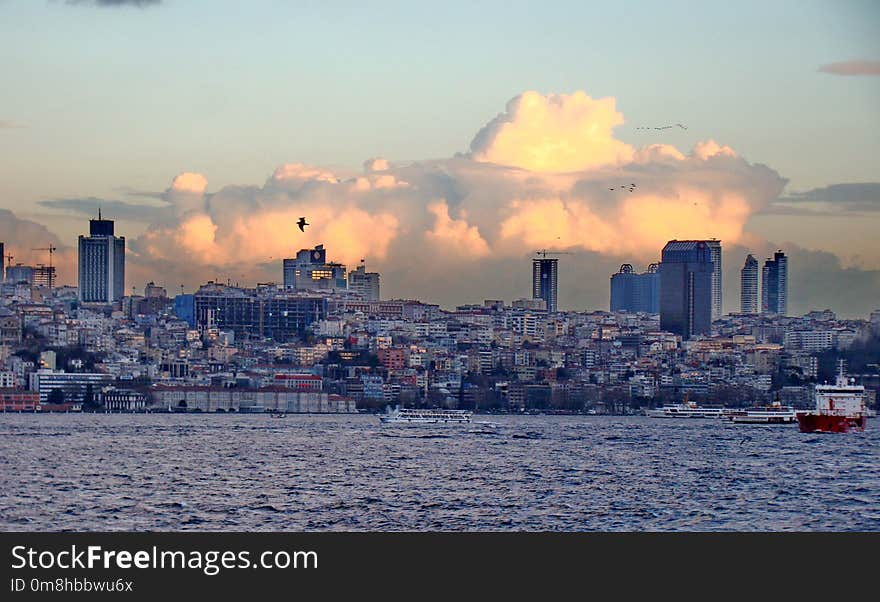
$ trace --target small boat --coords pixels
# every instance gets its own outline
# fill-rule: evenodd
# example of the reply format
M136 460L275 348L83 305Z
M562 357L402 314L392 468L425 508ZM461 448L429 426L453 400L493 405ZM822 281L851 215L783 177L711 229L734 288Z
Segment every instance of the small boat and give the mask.
M775 402L769 406L760 406L734 410L730 410L724 415L736 424L792 424L797 422L796 412L792 406L782 406L779 402Z
M471 412L464 410L428 409L411 409L396 407L392 409L388 406L384 415L380 416L380 422L384 424L466 424L471 422L472 416Z
M271 415L272 418L285 418L287 414L282 412L273 412Z

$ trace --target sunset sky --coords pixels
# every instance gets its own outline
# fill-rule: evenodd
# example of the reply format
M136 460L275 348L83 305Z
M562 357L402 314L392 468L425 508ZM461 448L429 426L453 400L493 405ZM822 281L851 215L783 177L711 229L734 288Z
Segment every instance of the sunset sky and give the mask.
M19 262L45 261L30 248L57 243L60 281L75 283L75 244L99 205L128 241L128 288L153 280L176 292L215 277L250 283L281 279L280 258L323 242L331 258L355 265L361 257L382 274L383 297L415 297L445 305L529 296L530 254L541 247L569 251L560 261L560 306L565 309L608 309L608 278L622 262L644 269L668 239L721 237L725 253L725 311L739 310L738 272L748 252L762 259L778 247L791 255L791 312L830 307L845 316L865 316L880 305L880 8L878 2L475 2L93 1L0 0L0 237ZM294 224L301 214L313 225L302 234ZM636 182L635 192L608 189ZM637 129L680 123L688 128Z

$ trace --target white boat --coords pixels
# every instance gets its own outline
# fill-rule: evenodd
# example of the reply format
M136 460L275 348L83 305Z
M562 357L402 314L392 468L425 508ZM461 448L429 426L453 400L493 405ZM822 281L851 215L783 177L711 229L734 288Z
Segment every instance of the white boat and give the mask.
M777 402L769 406L754 407L728 411L726 415L733 423L744 424L791 424L797 422L797 417L795 409L790 406L783 406Z
M417 409L396 407L392 409L388 406L384 415L380 416L380 422L387 424L442 424L446 423L455 424L466 424L471 422L472 416L472 412L464 410L429 409Z
M645 415L649 417L660 418L722 418L726 410L722 408L714 408L700 407L694 402L686 402L679 404L668 404L658 408L645 410Z

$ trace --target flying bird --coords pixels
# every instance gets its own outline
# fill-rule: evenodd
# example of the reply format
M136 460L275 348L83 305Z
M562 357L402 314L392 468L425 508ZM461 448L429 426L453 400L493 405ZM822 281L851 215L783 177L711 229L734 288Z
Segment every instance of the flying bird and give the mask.
M300 217L297 223L298 226L300 230L304 232L304 230L305 226L310 225L306 221L305 217Z
M640 130L661 130L670 129L674 127L678 127L682 129L687 130L688 129L686 125L680 123L676 123L672 125L656 126L640 126L635 129Z

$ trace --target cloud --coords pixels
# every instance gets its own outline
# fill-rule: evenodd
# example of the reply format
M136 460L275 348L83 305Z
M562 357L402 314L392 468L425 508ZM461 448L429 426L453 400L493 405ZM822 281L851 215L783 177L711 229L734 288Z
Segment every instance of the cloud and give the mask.
M60 283L71 284L76 281L76 250L71 247L64 245L60 239L43 225L26 219L18 218L12 211L5 209L0 209L0 242L4 242L4 254L13 255L13 263L20 263L26 265L48 264L48 253L37 248L52 246L56 248L52 258ZM9 262L3 257L2 262L4 266Z
M613 138L613 128L624 123L623 115L616 110L614 98L593 99L583 92L543 95L529 90L508 102L505 113L500 114L483 128L471 142L472 157L478 161L518 167L536 172L570 172L626 162L632 157L633 148Z
M835 75L846 76L880 76L880 61L876 60L852 60L832 63L820 66L818 71Z
M421 297L448 305L481 298L529 296L529 258L536 249L568 250L559 270L568 278L560 293L561 307L607 307L607 275L599 279L586 261L599 265L656 261L663 244L671 238L719 237L728 245L747 240L743 227L750 215L771 205L787 182L769 167L750 163L730 148L711 139L698 142L689 152L661 143L635 149L612 138L613 125L623 120L612 99L594 100L581 91L571 95L523 94L509 102L505 113L488 123L474 139L471 154L427 161L392 162L376 157L366 160L362 174L347 178L322 167L292 161L274 168L261 186L227 186L210 193L205 177L185 171L159 196L170 205L166 216L153 223L143 235L131 241L132 261L143 267L143 274L158 273L193 287L215 276L258 282L281 280L281 258L293 256L297 250L324 243L331 259L355 266L362 257L383 274L383 296ZM303 233L295 225L301 215L311 224Z
M0 120L0 129L22 129L28 127L25 125L19 124L15 122L7 120Z
M608 278L623 262L644 265L658 260L664 242L674 238L721 238L727 260L739 264L727 270L726 310L735 310L739 286L734 280L747 252L765 252L744 228L751 214L773 209L787 181L770 167L750 163L731 148L713 140L700 141L690 150L659 143L633 149L613 139L609 124L621 120L612 98L595 101L585 94L533 97L523 106L524 94L508 103L507 119L495 118L476 136L472 154L425 161L392 162L375 157L366 161L362 174L347 177L321 167L293 161L268 169L263 185L225 186L210 193L207 178L195 172L181 172L159 196L167 204L141 236L129 239L128 279L139 287L150 279L175 289L184 282L190 290L212 278L247 283L281 281L281 260L304 248L324 244L330 259L354 267L365 257L369 268L381 272L384 298L420 298L448 306L490 298L530 297L531 257L535 250L544 248L571 253L560 257L560 308L608 308ZM847 283L861 275L866 278L858 299L836 301L849 310L863 314L879 295L871 296L874 274L869 271L845 271L833 256L792 250L792 266L816 266L832 282ZM792 308L833 301L822 280L804 281L792 289ZM831 186L823 193L827 199L861 199L853 190ZM585 136L591 118L597 120L598 138ZM302 233L295 224L302 215L311 225ZM541 149L566 147L570 148L557 156ZM530 157L552 157L527 168ZM548 134L542 137L536 123L546 124ZM73 203L55 204L76 210ZM571 133L560 124L573 124ZM537 113L537 122L525 117Z
M39 202L40 205L51 209L66 210L81 215L95 217L99 207L102 211L104 216L111 219L115 219L151 223L161 218L163 213L168 211L168 206L163 206L128 203L116 200L109 200L90 197L88 198L76 198L44 200Z
M73 5L92 5L100 7L117 7L132 6L142 8L161 4L162 0L66 0L66 4Z
M761 213L768 214L827 216L841 216L855 213L860 214L880 211L880 183L873 182L863 183L839 183L802 192L794 192L780 198Z

